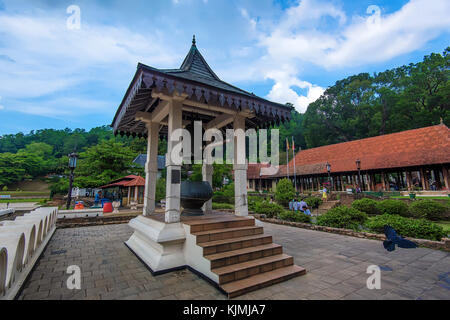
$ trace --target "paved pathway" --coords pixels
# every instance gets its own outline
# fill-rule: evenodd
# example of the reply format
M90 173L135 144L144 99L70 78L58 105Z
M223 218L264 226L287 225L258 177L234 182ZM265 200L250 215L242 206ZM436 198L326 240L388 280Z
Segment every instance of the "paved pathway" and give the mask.
M265 223L265 232L273 235L275 243L283 245L285 252L293 256L296 264L307 268L308 274L242 296L237 299L450 299L450 254L442 251L422 248L408 250L400 249L390 253L384 250L380 241L363 239ZM58 229L26 284L19 299L225 299L226 297L204 280L189 271L174 272L154 277L123 243L133 232L126 224L101 226L66 229ZM66 281L69 276L66 272L68 265L79 265L82 272L82 290L67 290ZM366 286L367 277L366 270L369 265L379 265L382 270L380 290L369 290Z

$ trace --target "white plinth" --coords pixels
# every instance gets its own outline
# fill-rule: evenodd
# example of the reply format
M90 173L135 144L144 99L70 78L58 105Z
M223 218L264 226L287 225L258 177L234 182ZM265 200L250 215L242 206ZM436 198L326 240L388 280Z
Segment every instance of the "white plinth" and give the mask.
M153 219L142 216L138 216L130 221L129 225L134 231L133 235L125 243L151 270L154 273L161 273L185 267L186 263L184 253L184 245L186 238L185 231L181 223L171 223L167 224Z

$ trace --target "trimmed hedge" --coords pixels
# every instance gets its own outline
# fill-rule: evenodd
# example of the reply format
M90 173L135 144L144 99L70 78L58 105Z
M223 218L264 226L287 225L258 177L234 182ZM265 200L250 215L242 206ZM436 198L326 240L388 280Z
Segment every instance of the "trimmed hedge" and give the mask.
M387 199L389 200L384 200L377 203L377 208L380 212L380 214L386 214L399 215L405 217L411 216L410 215L408 205L404 202L400 200L395 200Z
M330 210L326 213L322 215L317 218L317 225L332 227L337 228L341 228L357 230L365 223L367 219L367 215L363 212L360 211L353 208L349 208L344 206L339 206Z
M271 203L265 200L264 201L256 203L254 212L260 214L264 214L269 218L275 217L279 214L284 211L284 208L280 205L275 203Z
M248 196L248 207L250 211L255 211L255 208L256 204L261 202L264 201L264 197L258 196Z
M437 221L438 220L442 220L444 215L448 209L446 206L436 201L425 199L427 200L422 200L414 201L409 207L412 216L418 218L425 218L429 220Z
M212 209L216 210L223 209L234 209L234 205L227 203L217 203L213 202L212 205Z
M321 198L317 197L309 197L304 200L308 205L309 207L314 208L318 208L323 201Z
M388 225L395 229L399 235L408 237L440 241L442 237L446 235L442 227L424 219L413 219L400 216L399 215L383 214L384 215L379 215L369 219L364 226L370 230L379 233L384 233L384 226Z
M363 212L369 215L376 215L380 213L380 212L377 206L378 205L378 201L368 198L364 198L362 199L353 201L352 205L350 206L355 209Z
M301 212L297 212L285 210L279 214L278 217L278 218L282 220L296 222L311 223L311 217Z

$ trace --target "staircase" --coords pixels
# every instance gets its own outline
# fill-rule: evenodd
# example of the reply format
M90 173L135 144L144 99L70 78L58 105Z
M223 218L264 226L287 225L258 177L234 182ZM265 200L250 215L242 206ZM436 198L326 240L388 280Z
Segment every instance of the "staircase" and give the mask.
M328 201L325 201L321 204L320 205L317 210L318 215L321 215L325 213L329 210L339 205L340 201L338 200L332 200Z
M196 245L202 248L203 256L210 264L210 271L217 276L219 286L231 298L305 274L306 270L294 264L293 257L283 253L282 246L272 243L272 236L264 234L263 227L255 226L255 219L230 215L224 215L218 218L193 220L184 222L190 226L190 233L196 237Z

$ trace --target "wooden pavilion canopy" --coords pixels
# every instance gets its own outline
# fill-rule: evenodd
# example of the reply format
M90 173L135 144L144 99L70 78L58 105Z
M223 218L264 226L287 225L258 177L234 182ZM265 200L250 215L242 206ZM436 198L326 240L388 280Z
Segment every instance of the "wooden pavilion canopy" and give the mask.
M264 99L222 81L211 69L197 48L194 36L191 48L179 69L158 69L139 63L134 77L118 109L111 125L115 134L128 135L143 137L147 137L147 130L144 122L136 119L136 113L151 113L159 106L164 97L171 96L175 93L187 97L183 102L183 125L195 120L202 121L206 129L218 125L223 130L232 127L231 121L226 125L230 116L239 113L246 116L246 128L267 128L273 125L291 119L292 106L275 103ZM167 135L167 120L162 118L160 135Z

